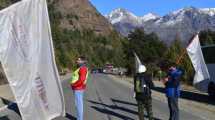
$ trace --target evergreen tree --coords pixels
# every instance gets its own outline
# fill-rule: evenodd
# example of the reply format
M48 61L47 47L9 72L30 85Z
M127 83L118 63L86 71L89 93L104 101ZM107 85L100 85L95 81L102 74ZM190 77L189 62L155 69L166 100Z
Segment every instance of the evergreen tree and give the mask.
M134 59L133 52L136 52L143 63L147 66L148 70L149 71L153 72L157 70L157 67L153 67L162 59L167 48L165 44L161 41L159 39L156 34L152 33L150 34L146 34L143 29L137 29L135 30L129 34L128 39L129 37L129 43L128 48L131 50L127 51L128 53L127 57L129 61L128 65L130 70L130 71L134 70Z

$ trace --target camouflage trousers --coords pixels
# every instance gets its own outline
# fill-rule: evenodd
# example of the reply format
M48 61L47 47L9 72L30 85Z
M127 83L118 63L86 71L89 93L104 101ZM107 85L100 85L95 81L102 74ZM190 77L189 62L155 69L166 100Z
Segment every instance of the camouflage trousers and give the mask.
M153 118L152 103L152 98L150 97L148 98L147 98L144 100L137 100L138 108L138 110L139 120L144 120L144 111L146 110L149 120L155 120Z

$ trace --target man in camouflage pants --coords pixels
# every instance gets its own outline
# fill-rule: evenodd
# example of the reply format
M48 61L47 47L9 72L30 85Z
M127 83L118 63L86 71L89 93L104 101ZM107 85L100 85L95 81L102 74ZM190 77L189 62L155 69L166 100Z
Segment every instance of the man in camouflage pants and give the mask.
M151 89L154 86L150 75L146 73L144 73L146 70L145 66L140 66L137 74L135 75L134 80L134 86L135 96L138 106L138 110L139 118L140 120L144 120L144 113L145 109L146 109L149 119L149 120L153 120L152 104Z

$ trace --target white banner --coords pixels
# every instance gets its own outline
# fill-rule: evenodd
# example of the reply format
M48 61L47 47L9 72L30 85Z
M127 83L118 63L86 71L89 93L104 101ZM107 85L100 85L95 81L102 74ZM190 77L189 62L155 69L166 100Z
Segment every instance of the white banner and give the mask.
M135 65L136 73L138 73L140 65L141 67L142 65L142 64L139 58L135 52L133 52L133 53L135 57Z
M203 81L204 80L209 79L210 77L207 67L205 63L201 48L199 40L199 36L197 35L196 35L190 44L187 48L187 51L189 56L191 60L193 65L196 72L194 79L194 85Z
M54 55L52 39L49 20L46 0L23 0L1 11L0 12L0 59L6 75L8 80L16 99L23 120L49 120L54 118L58 116L64 116L65 114L64 98L60 81L54 58Z

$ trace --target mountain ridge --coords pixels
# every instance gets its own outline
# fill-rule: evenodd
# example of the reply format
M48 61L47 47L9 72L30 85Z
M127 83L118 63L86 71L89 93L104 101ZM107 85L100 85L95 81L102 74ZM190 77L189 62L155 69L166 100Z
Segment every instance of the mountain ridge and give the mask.
M143 20L141 16L137 16L132 13L128 11L127 12L127 16L121 16L121 18L126 18L126 20L122 19L118 20L118 21L113 23L112 21L115 21L115 19L120 19L116 17L111 19L109 16L113 16L116 14L120 14L115 11L116 10L112 11L109 15L106 15L106 18L113 24L117 31L121 33L124 37L128 35L130 31L132 31L136 28L144 28L144 30L148 33L149 33L153 32L157 34L161 40L167 42L165 43L170 43L176 39L177 35L181 39L183 43L187 43L190 38L195 34L200 31L209 29L213 31L215 31L215 8L203 8L187 7L169 13L163 16L159 16L154 14L151 14L152 17L149 16L147 19ZM129 17L129 14L133 14L131 15ZM123 12L126 13L126 11Z

